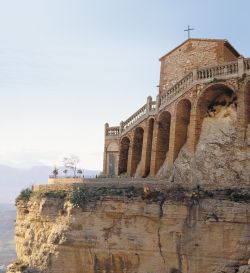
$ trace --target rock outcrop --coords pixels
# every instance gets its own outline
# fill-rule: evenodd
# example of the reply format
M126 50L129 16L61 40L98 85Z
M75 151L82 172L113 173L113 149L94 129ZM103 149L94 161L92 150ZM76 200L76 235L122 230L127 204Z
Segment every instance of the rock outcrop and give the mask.
M16 244L18 261L9 266L9 273L29 272L44 273L172 273L196 273L249 272L247 264L250 254L250 241L249 224L250 214L249 191L242 189L203 191L199 188L193 191L180 188L168 188L164 186L155 190L154 182L143 185L107 187L90 186L80 189L76 188L66 192L62 191L33 192L29 198L19 199L17 203Z

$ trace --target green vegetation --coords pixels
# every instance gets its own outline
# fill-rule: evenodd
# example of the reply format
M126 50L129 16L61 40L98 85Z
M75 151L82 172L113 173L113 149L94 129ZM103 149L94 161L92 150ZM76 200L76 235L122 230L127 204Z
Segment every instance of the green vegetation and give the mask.
M58 198L63 199L67 196L67 192L64 190L57 190L43 191L39 191L33 192L32 189L28 188L23 190L22 190L18 197L16 199L16 203L19 201L23 201L27 202L29 201L31 197L44 198L44 197L53 198Z
M18 197L16 199L16 203L21 200L23 201L27 201L25 202L29 201L30 197L31 197L32 193L33 192L31 188L27 188L23 190L22 190Z
M250 191L237 189L226 189L225 192L226 196L228 196L231 201L238 202L245 202L249 203L250 201Z
M59 198L63 200L67 199L76 207L84 208L89 204L95 205L99 201L112 197L135 198L140 198L146 202L157 202L161 203L167 200L191 202L192 203L198 203L202 199L206 198L227 199L236 202L250 202L250 194L249 190L232 188L216 190L204 190L199 187L191 189L186 189L179 185L176 185L170 188L163 188L159 190L141 186L126 186L120 187L112 186L114 187L106 186L92 186L84 185L72 189L71 191L63 190L56 190L40 191L34 192L29 188L22 190L16 201L29 201L32 196L39 198Z
M66 198L67 194L68 193L64 190L49 190L51 191L47 191L35 192L34 191L33 196L35 196L39 198L47 197L50 198L58 198L62 199Z
M137 197L141 197L143 194L143 189L141 188L137 188L133 186L129 186L131 187L123 188L119 188L97 187L79 187L73 190L70 196L70 200L72 204L76 207L80 207L82 208L86 207L88 203L93 202L91 203L96 203L101 200L106 196L112 197L116 196L120 196L128 198Z

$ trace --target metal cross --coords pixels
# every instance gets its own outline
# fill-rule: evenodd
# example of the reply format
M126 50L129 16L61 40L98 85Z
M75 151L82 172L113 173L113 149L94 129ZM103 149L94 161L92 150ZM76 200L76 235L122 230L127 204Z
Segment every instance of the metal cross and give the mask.
M190 39L190 31L194 30L194 28L190 28L189 24L188 26L188 29L184 30L184 31L188 32L188 39Z

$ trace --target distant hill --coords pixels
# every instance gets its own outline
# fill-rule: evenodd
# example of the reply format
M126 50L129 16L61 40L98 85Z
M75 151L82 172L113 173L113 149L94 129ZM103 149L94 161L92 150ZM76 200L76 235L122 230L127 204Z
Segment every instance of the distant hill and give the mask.
M13 204L16 197L19 194L21 190L33 184L46 184L49 176L51 173L53 168L50 166L35 166L29 169L14 168L4 165L0 165L0 183L1 187L0 196L0 203L11 203ZM99 173L99 171L84 170L85 177L92 177Z
M14 234L14 230L16 214L16 210L14 206L15 205L7 204L0 204L0 220L1 218L0 225L0 272L6 272L3 270L5 266L15 259L16 256L15 251Z

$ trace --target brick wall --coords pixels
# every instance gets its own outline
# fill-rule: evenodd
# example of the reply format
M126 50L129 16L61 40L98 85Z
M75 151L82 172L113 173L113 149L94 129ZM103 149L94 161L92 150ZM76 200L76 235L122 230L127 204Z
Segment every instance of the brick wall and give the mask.
M229 44L223 40L213 40L189 39L181 45L160 59L161 63L160 82L160 94L164 93L163 89L167 88L168 89L171 87L181 79L195 68L202 68L236 60L238 56L237 52L230 48Z

